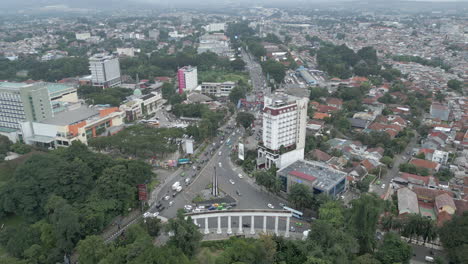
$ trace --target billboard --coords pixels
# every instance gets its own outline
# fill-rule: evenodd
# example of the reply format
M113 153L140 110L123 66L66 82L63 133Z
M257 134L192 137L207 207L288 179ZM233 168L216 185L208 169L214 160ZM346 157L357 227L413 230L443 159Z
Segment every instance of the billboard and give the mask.
M193 140L189 139L185 139L183 146L186 154L192 154L194 153L193 144Z
M239 141L238 153L238 157L240 160L244 160L244 144L240 142Z
M186 164L190 163L190 159L186 158L184 159L178 159L178 163L179 165Z
M140 201L144 201L147 200L147 189L146 184L139 184L137 185L138 189L138 196Z

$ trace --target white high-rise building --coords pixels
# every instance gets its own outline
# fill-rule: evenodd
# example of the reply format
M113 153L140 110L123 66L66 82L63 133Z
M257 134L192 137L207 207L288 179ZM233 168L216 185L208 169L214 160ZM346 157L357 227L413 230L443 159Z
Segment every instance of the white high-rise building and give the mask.
M92 85L105 88L113 87L117 86L121 84L121 78L120 67L118 58L111 55L103 54L96 54L89 59L89 68L91 72L92 76Z
M304 152L306 131L307 119L307 112L308 98L302 98L291 96L284 94L273 94L275 95L266 96L264 100L263 119L263 132L262 139L263 143L258 147L258 158L257 165L269 168L273 165L280 169L289 165L296 161L304 158Z
M198 80L197 67L187 66L186 66L179 69L177 77L178 77L178 90L179 94L181 94L185 91L190 91L194 89L198 86Z

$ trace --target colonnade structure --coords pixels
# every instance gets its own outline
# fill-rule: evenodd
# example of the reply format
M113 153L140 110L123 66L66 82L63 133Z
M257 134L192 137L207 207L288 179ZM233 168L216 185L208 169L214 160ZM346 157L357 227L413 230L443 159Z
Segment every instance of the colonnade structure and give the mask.
M227 217L227 234L244 234L244 224L246 224L250 227L246 227L248 233L255 235L255 217L263 217L263 222L262 229L263 233L267 233L267 228L268 218L274 219L274 233L277 235L284 235L284 237L289 237L290 225L290 219L292 215L291 211L281 210L251 209L246 210L240 209L236 209L232 210L210 211L192 213L187 213L186 217L190 216L196 225L200 227L204 220L204 234L210 234L209 218L217 218L216 233L219 234L223 234L223 229L221 226L221 219ZM286 218L286 228L283 233L278 230L280 216L282 218ZM238 229L233 231L232 220L238 220L234 229ZM250 218L250 222L243 222L244 217Z

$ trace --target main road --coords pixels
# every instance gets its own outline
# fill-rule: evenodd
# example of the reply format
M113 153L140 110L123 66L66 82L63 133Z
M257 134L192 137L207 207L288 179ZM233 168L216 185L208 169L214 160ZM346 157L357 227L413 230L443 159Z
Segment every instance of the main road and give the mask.
M224 141L219 137L214 139L215 146L211 144L204 153L208 153L200 155L199 160L208 159L203 165L200 171L195 170L192 168L185 172L185 176L178 174L165 184L157 195L156 203L160 203L166 208L160 212L161 217L172 218L177 215L177 211L187 205L193 205L192 200L204 190L212 183L212 178L215 171L218 177L218 185L221 190L232 197L236 200L236 209L269 209L268 204L272 204L275 209L280 209L280 203L285 203L285 201L257 186L249 176L244 174L241 169L234 165L230 160L231 148L225 143L229 139L233 146L237 145L244 132L244 128L236 128L226 135ZM172 185L177 181L181 182L183 189L180 193L173 197ZM262 221L259 219L255 221L255 228L262 228ZM192 182L187 186L183 185L184 180L189 176ZM234 116L223 129L227 126L234 126ZM214 218L209 220L210 226L215 226L216 219ZM223 219L222 224L223 228L227 226L227 219ZM285 219L280 219L280 227L285 225ZM268 229L274 229L273 223L268 223ZM164 200L164 196L170 196L170 200ZM153 206L152 212L157 211ZM200 223L202 228L205 223ZM242 178L238 177L241 173ZM296 221L292 220L293 225ZM195 177L190 177L195 174Z
M255 94L258 92L262 92L265 94L270 94L270 88L267 84L267 80L266 80L262 70L261 66L255 59L251 54L242 49L241 53L242 57L242 59L246 62L246 66L249 71L250 76L252 83L253 91L251 91Z

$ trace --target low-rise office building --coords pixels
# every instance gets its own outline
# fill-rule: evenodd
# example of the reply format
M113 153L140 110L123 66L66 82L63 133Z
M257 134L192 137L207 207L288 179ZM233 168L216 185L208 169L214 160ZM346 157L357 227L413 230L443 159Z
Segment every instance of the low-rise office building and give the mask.
M32 122L28 121L21 123L21 134L23 141L27 144L50 148L65 147L71 145L73 141L80 141L86 145L89 138L113 134L121 130L124 118L124 113L120 111L117 107L104 107L96 106L92 107L78 103L70 106L65 110L48 119L37 122Z
M276 173L282 183L283 191L290 192L291 188L294 184L303 184L310 188L311 192L315 194L324 193L335 197L346 190L347 182L346 173L332 168L327 164L322 162L299 160L281 169Z
M236 86L235 82L228 81L228 82L219 83L209 82L204 82L200 85L201 89L201 93L205 94L206 95L210 95L218 97L226 97L230 95L231 90L235 88Z

